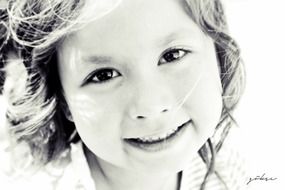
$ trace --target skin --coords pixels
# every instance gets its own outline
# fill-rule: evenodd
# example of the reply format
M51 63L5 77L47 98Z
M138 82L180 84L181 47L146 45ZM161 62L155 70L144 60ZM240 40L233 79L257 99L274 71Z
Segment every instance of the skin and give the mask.
M177 173L182 170L212 134L220 118L222 107L222 95L221 81L219 77L219 69L214 46L212 39L204 34L198 26L193 22L184 8L183 2L172 0L123 0L119 6L107 15L92 22L67 38L59 49L59 73L65 97L68 105L67 116L72 119L82 140L87 147L85 151L93 177L99 190L108 189L177 189ZM163 133L184 123L192 118L192 125L186 128L180 138L173 146L159 151L149 152L134 147L125 142L123 138L134 138ZM103 75L107 73L112 76L101 81L99 74ZM179 104L184 98L184 102Z

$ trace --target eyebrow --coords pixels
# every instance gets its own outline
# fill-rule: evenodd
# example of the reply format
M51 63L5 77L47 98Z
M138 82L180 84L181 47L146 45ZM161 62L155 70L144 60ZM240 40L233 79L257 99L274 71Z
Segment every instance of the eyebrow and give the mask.
M158 42L159 46L163 47L164 46L170 43L180 35L176 32L174 32L170 34L165 37L164 36L164 40L159 39Z
M162 47L166 46L172 42L176 40L174 39L181 38L188 38L192 36L190 34L191 32L192 31L187 28L181 28L180 30L176 31L173 32L163 37L162 39L165 39L163 40L159 39L157 43Z
M164 47L171 43L172 42L176 40L174 39L181 38L189 37L189 29L183 28L178 31L173 32L157 40L156 44L158 44L158 47ZM98 64L98 65L102 64L106 64L112 62L113 60L114 59L110 56L98 55L86 55L88 56L83 56L83 61L87 63Z
M84 62L95 64L104 64L112 62L112 57L110 56L93 55L88 56L90 55L86 56L84 56L83 59Z

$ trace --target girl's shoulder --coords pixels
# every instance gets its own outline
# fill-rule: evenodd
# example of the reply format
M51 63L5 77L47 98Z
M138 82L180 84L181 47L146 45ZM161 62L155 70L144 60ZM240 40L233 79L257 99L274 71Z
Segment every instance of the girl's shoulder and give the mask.
M218 174L220 178L222 178L227 185L228 189L235 190L242 189L246 189L246 182L248 179L248 168L245 156L244 145L246 144L240 139L243 139L243 134L240 128L234 126L230 131L222 147L216 156L216 163L215 167Z
M55 190L68 189L72 190L89 189L94 190L94 186L89 169L85 156L83 152L82 143L80 142L75 144L71 144L71 148L62 153L60 157L57 160L49 162L49 163L43 166L30 165L27 168L23 167L20 171L19 169L15 170L13 166L16 163L11 163L12 159L8 157L12 155L6 154L5 162L8 163L6 168L1 168L0 177L0 182L10 189L21 189L24 187L28 187L32 190L34 189L51 190Z
M43 167L35 167L23 168L23 171L19 171L13 170L13 167L7 167L20 164L21 160L11 161L10 155L5 152L3 143L0 150L0 159L1 163L0 172L0 183L9 189L21 189L24 187L29 187L29 189L56 190L66 189L75 190L86 189L91 190L95 190L95 185L91 176L87 161L83 151L82 141L71 145L70 149L63 153L60 158L47 164ZM227 188L232 190L245 189L246 179L247 179L246 166L242 153L242 152L236 148L241 146L241 141L242 135L238 129L233 128L230 132L219 152L216 154L215 167L215 173L210 176L205 189L218 190L222 190ZM183 170L181 185L181 190L199 190L207 170L206 166L198 155L189 161L189 165ZM29 155L22 154L27 158ZM223 184L225 181L226 186Z
M216 153L215 158L214 172L210 175L206 184L206 189L217 190L239 190L246 189L246 181L248 178L246 161L243 155L243 152L241 147L241 143L240 138L242 138L240 130L237 128L232 128L230 131L219 152ZM197 154L191 161L187 167L183 172L182 185L185 188L181 188L181 190L187 190L191 189L196 190L200 189L202 183L205 175L207 171L207 166Z

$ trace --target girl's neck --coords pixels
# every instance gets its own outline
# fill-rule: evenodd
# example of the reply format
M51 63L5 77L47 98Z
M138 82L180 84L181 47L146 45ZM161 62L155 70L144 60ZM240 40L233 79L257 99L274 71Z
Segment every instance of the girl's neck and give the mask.
M145 174L137 173L132 173L124 169L113 166L109 164L98 158L87 149L86 147L84 151L91 171L92 177L96 183L96 189L99 190L115 190L113 189L120 190L179 190L180 183L181 177L181 172L172 174L164 175L152 175L152 173Z

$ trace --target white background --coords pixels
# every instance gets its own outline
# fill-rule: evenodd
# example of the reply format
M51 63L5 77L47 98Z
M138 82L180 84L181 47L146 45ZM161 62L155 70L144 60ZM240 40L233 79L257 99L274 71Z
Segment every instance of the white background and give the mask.
M232 35L236 38L242 50L242 56L245 62L247 74L247 86L241 102L235 115L242 131L241 140L244 152L248 161L250 176L254 178L265 173L267 177L277 177L278 179L274 181L254 181L248 185L250 190L278 190L285 189L285 176L284 172L285 168L285 147L285 135L285 126L284 122L285 114L285 63L284 59L285 55L285 0L224 0L226 4L226 10ZM3 103L0 102L0 113L3 112ZM2 115L0 115L0 121L4 121ZM1 131L4 128L0 128L0 142L1 140Z
M245 92L235 116L242 130L242 135L240 138L248 161L250 177L262 176L265 172L265 177L277 177L278 179L274 181L254 181L248 185L250 190L278 190L285 189L285 147L285 126L284 122L285 116L285 44L285 0L225 0L226 6L226 10L232 35L236 38L242 50L242 56L245 63L247 74L247 84Z

